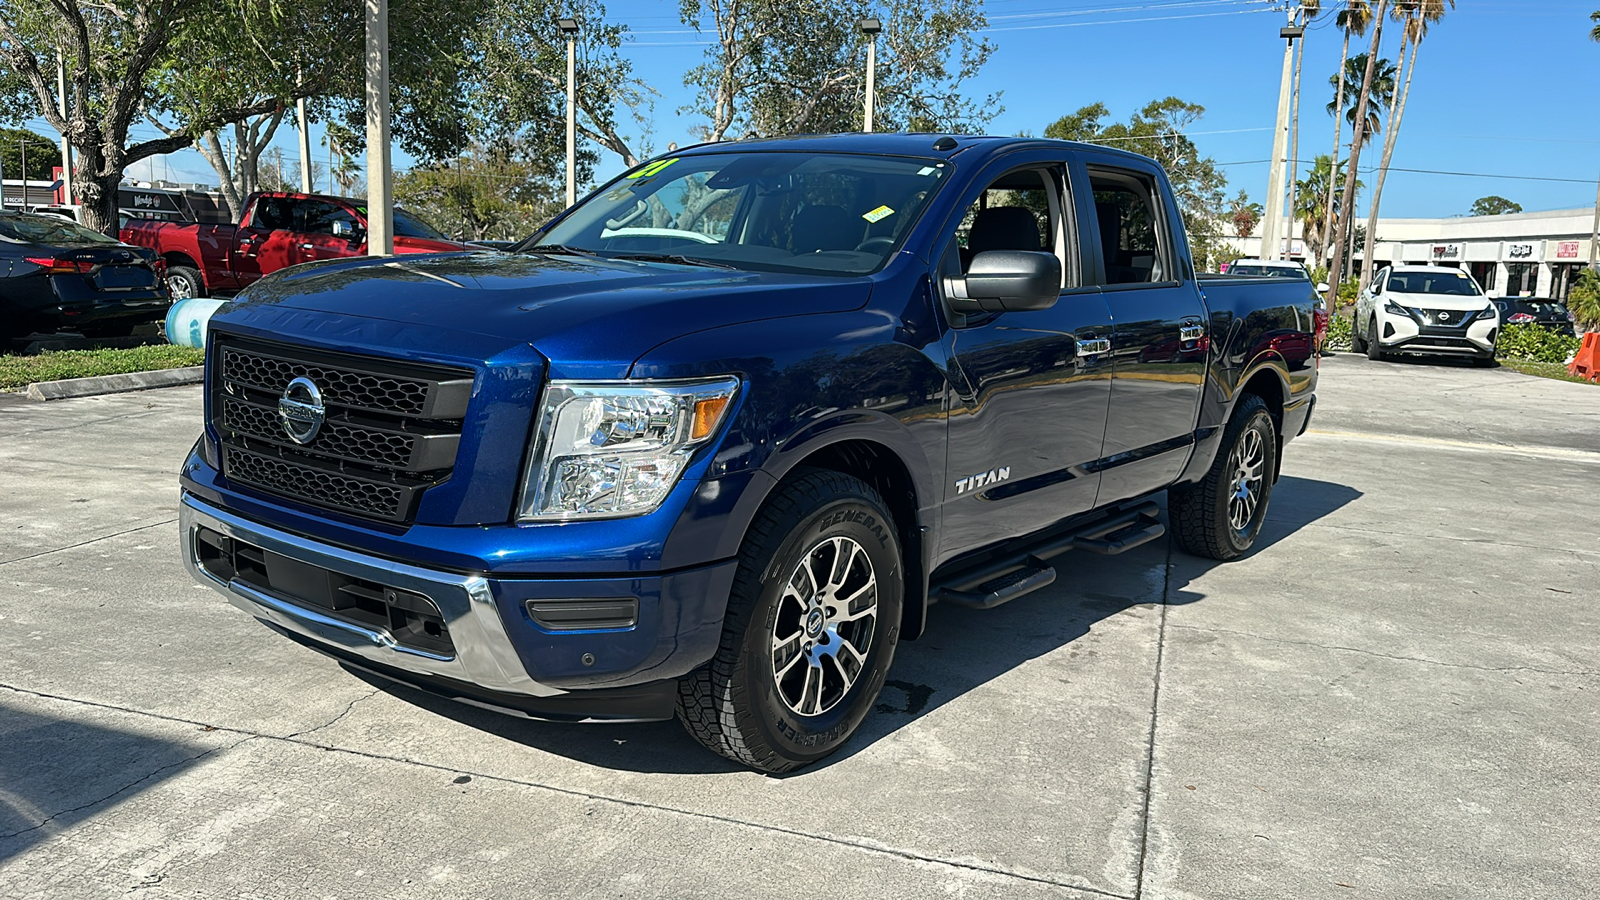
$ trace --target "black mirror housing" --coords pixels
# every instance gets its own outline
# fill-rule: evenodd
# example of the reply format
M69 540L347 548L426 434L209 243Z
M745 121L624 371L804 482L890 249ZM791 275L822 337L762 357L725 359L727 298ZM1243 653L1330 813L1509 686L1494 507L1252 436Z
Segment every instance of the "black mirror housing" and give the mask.
M1035 311L1050 308L1060 297L1062 270L1060 260L1054 254L1036 251L992 250L974 255L965 277L946 278L946 292L954 309L962 313Z

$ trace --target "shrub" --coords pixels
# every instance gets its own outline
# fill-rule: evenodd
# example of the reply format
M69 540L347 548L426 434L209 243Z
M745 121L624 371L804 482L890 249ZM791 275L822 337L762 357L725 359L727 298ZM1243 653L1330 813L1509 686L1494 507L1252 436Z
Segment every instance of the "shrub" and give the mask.
M1600 330L1600 273L1593 269L1585 269L1579 275L1569 292L1567 305L1577 323L1586 330Z
M1335 316L1330 322L1323 346L1326 350L1347 351L1352 350L1352 319L1344 316Z
M1534 324L1506 325L1501 331L1497 341L1496 356L1501 358L1527 360L1552 363L1563 363L1577 352L1581 342L1579 338L1563 335L1542 326Z

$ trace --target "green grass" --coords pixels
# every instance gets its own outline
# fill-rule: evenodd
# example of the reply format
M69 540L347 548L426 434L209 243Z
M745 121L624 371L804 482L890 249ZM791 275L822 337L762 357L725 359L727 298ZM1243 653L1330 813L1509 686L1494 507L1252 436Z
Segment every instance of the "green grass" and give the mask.
M195 366L203 362L204 350L170 345L155 345L120 349L48 351L32 356L0 355L0 390L19 390L34 382Z
M1498 360L1500 366L1525 374L1558 380L1594 384L1568 374L1567 368L1564 364L1521 359L1503 359Z

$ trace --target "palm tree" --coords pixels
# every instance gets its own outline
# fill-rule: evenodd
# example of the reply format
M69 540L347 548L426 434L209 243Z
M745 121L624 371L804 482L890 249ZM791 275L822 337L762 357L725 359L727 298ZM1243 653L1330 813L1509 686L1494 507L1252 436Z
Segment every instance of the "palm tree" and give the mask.
M1390 110L1394 97L1397 73L1393 63L1385 59L1379 59L1374 69L1363 145L1369 142L1375 135L1383 130L1384 120ZM1367 53L1346 60L1342 79L1339 75L1330 76L1329 84L1336 87L1336 95L1359 91L1367 68ZM1345 110L1345 120L1354 125L1357 110L1353 107ZM1326 108L1331 115L1335 113L1337 103L1337 99L1328 103Z
M1388 0L1377 0L1377 6L1374 12L1374 27L1364 75L1359 91L1356 107L1355 132L1352 142L1348 170L1352 174L1358 170L1360 153L1363 145L1367 114L1371 99L1374 69L1381 40L1385 14L1388 10ZM1344 228L1335 229L1334 251L1330 264L1330 273L1338 273L1343 263L1343 253L1345 249ZM1354 201L1355 181L1354 177L1346 177L1340 209L1350 209ZM1329 282L1329 290L1325 299L1327 311L1331 314L1335 308L1339 278Z
M1391 17L1403 27L1403 37L1400 58L1405 73L1399 98L1389 122L1377 180L1373 192L1367 227L1370 242L1364 249L1364 258L1371 259L1370 235L1375 234L1382 192L1405 110L1421 44L1430 26L1440 21L1455 5L1455 0L1398 0ZM1405 58L1408 47L1410 51L1410 59Z
M1345 8L1337 14L1336 22L1344 37L1341 61L1338 71L1344 72L1349 56L1349 47L1352 34L1364 36L1371 22L1372 10L1368 0L1346 0ZM1336 96L1334 116L1335 126L1335 138L1330 158L1338 159L1342 137L1342 127L1344 119L1345 84L1341 79ZM1338 188L1334 187L1328 193L1322 235L1327 236L1333 232L1335 203ZM1334 276L1330 281L1338 280Z
M1590 39L1600 43L1600 11L1596 11L1590 15L1591 21L1597 23L1590 33Z
M1329 205L1338 210L1339 192L1345 174L1345 165L1342 160L1335 169L1330 155L1322 154L1315 157L1305 177L1297 184L1298 198L1293 213L1301 223L1309 254L1312 258L1320 260L1329 243L1330 232L1323 213ZM1358 190L1364 185L1357 181Z

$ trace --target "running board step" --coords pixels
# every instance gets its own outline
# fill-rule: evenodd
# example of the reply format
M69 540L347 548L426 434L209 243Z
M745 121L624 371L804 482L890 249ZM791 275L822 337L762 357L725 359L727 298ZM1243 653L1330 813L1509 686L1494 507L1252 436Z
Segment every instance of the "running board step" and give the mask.
M1031 592L1048 586L1056 580L1055 568L1040 564L1015 570L986 581L971 589L965 590L948 587L937 589L936 594L940 600L975 609L989 609Z

